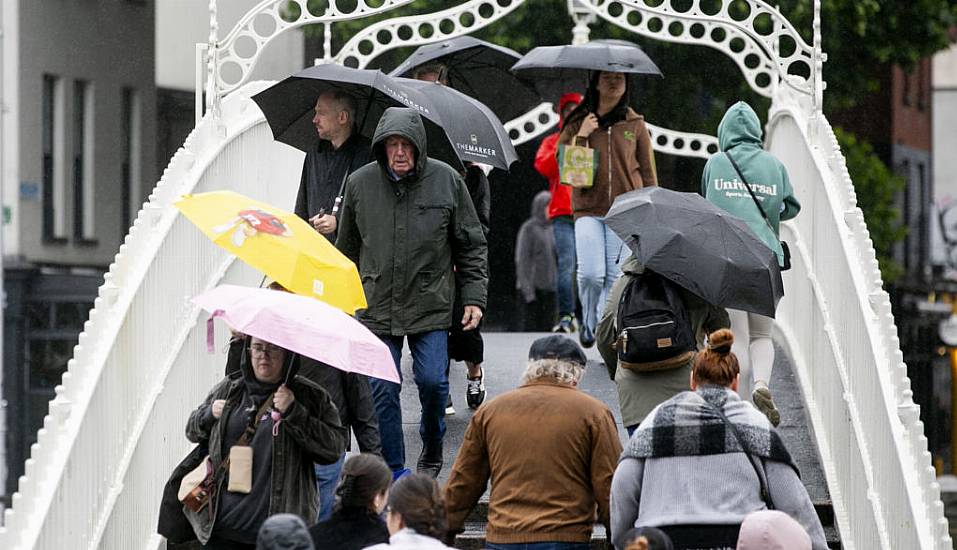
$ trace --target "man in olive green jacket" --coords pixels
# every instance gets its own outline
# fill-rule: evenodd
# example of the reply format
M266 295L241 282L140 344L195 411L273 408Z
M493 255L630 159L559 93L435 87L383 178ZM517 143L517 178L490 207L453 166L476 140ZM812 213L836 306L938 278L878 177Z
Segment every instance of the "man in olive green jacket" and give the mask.
M413 359L413 370L422 408L420 431L424 446L416 469L437 477L442 465L442 443L445 431L444 411L448 394L447 361L447 334L452 322L460 322L467 331L477 326L487 301L487 243L464 182L455 168L427 156L426 130L419 114L406 108L388 108L379 121L373 139L373 161L348 176L336 246L358 265L368 305L357 317L389 346L399 373L403 339L407 336ZM400 384L371 379L384 456L397 478L406 472L400 401ZM465 310L463 319L452 319L452 304L456 277ZM458 272L453 278L453 264Z
M622 266L622 276L614 283L596 332L597 347L607 367L610 378L616 382L623 424L630 435L653 408L680 392L690 389L690 375L693 358L671 369L640 372L618 367L618 353L615 346L619 331L617 317L620 299L627 284L644 272L644 267L631 255ZM706 335L720 328L730 328L729 315L724 308L713 306L691 292L678 287L699 349Z

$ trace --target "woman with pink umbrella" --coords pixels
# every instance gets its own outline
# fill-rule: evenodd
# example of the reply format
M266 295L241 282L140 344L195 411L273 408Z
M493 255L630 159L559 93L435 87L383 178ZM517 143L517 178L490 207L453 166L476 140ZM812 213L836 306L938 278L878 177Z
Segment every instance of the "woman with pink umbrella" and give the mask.
M254 548L259 527L271 515L278 513L298 514L307 524L315 523L317 516L316 482L313 464L329 464L337 461L345 449L346 432L340 424L337 410L327 394L313 382L290 371L295 354L262 339L251 336L248 352L249 361L241 361L242 377L226 378L215 386L204 401L189 417L185 434L190 441L208 444L211 495L205 507L195 511L186 505L183 510L200 542L207 548Z

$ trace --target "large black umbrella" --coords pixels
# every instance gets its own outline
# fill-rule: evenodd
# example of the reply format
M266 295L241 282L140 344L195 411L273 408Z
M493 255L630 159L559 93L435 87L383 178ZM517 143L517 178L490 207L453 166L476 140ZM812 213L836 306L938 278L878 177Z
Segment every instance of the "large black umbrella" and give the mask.
M745 222L712 204L697 194L677 192L659 187L648 187L618 196L605 218L605 222L631 249L640 263L715 305L748 311L773 318L778 301L785 293L776 254L754 235Z
M512 66L512 71L535 83L537 90L545 97L552 97L567 91L584 90L587 86L588 74L592 71L618 72L631 74L662 75L660 70L638 45L624 40L602 39L578 45L550 46L537 47L528 52L522 59Z
M428 98L431 106L442 120L450 122L443 127L445 135L451 142L461 160L487 164L507 171L512 163L518 160L518 156L506 130L498 118L486 105L475 99L440 83L402 78L395 78L399 83L417 91ZM430 142L433 137L429 135Z
M457 120L446 122L432 105L430 99L414 89L407 87L377 70L356 69L334 64L323 64L308 68L275 84L252 97L264 114L276 140L305 151L314 147L318 137L312 121L317 98L323 93L330 91L342 91L354 97L357 103L356 122L359 133L371 137L382 114L386 108L394 106L413 108L422 115L429 135L428 155L461 168L463 155L455 150L442 128L447 125L453 127Z
M444 80L447 85L477 99L486 105L503 120L507 121L523 114L543 101L528 81L509 70L521 58L520 54L508 48L468 36L462 36L420 47L401 64L389 74L398 77L414 77L416 69L439 63L445 68Z

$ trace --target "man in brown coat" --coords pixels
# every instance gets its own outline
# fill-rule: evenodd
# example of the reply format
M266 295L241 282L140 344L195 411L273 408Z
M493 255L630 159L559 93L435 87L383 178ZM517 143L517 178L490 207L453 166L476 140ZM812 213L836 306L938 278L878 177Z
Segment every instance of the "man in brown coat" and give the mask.
M536 340L531 347L522 386L486 403L472 416L446 488L446 504L450 534L461 531L466 518L483 493L490 478L495 480L491 490L488 518L487 540L490 547L501 548L530 543L589 543L595 521L608 525L610 484L622 449L613 415L603 403L577 390L587 358L574 341L562 336L554 335Z

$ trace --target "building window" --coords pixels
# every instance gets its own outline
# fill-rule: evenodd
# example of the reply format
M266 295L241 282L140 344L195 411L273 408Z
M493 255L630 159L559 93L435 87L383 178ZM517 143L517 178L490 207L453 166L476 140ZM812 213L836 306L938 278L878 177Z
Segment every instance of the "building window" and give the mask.
M140 133L141 128L140 107L140 97L134 88L124 87L122 93L122 139L123 145L121 194L122 198L122 234L126 235L133 220L133 216L139 208L141 172L140 155L141 150Z
M903 221L908 230L905 237L902 257L905 270L909 272L912 267L912 251L915 238L912 223L913 218L912 209L913 202L912 197L913 189L912 180L910 172L910 161L906 159L901 163L900 174L905 180L905 187L903 191Z
M43 239L47 242L62 242L66 236L66 198L64 176L65 155L64 150L64 96L61 78L51 75L44 75L42 88L42 161L43 211Z
M94 243L94 218L95 192L93 167L94 161L93 145L94 135L94 106L92 85L88 81L76 80L74 84L74 95L73 99L74 109L73 171L74 213L74 239L79 242Z

